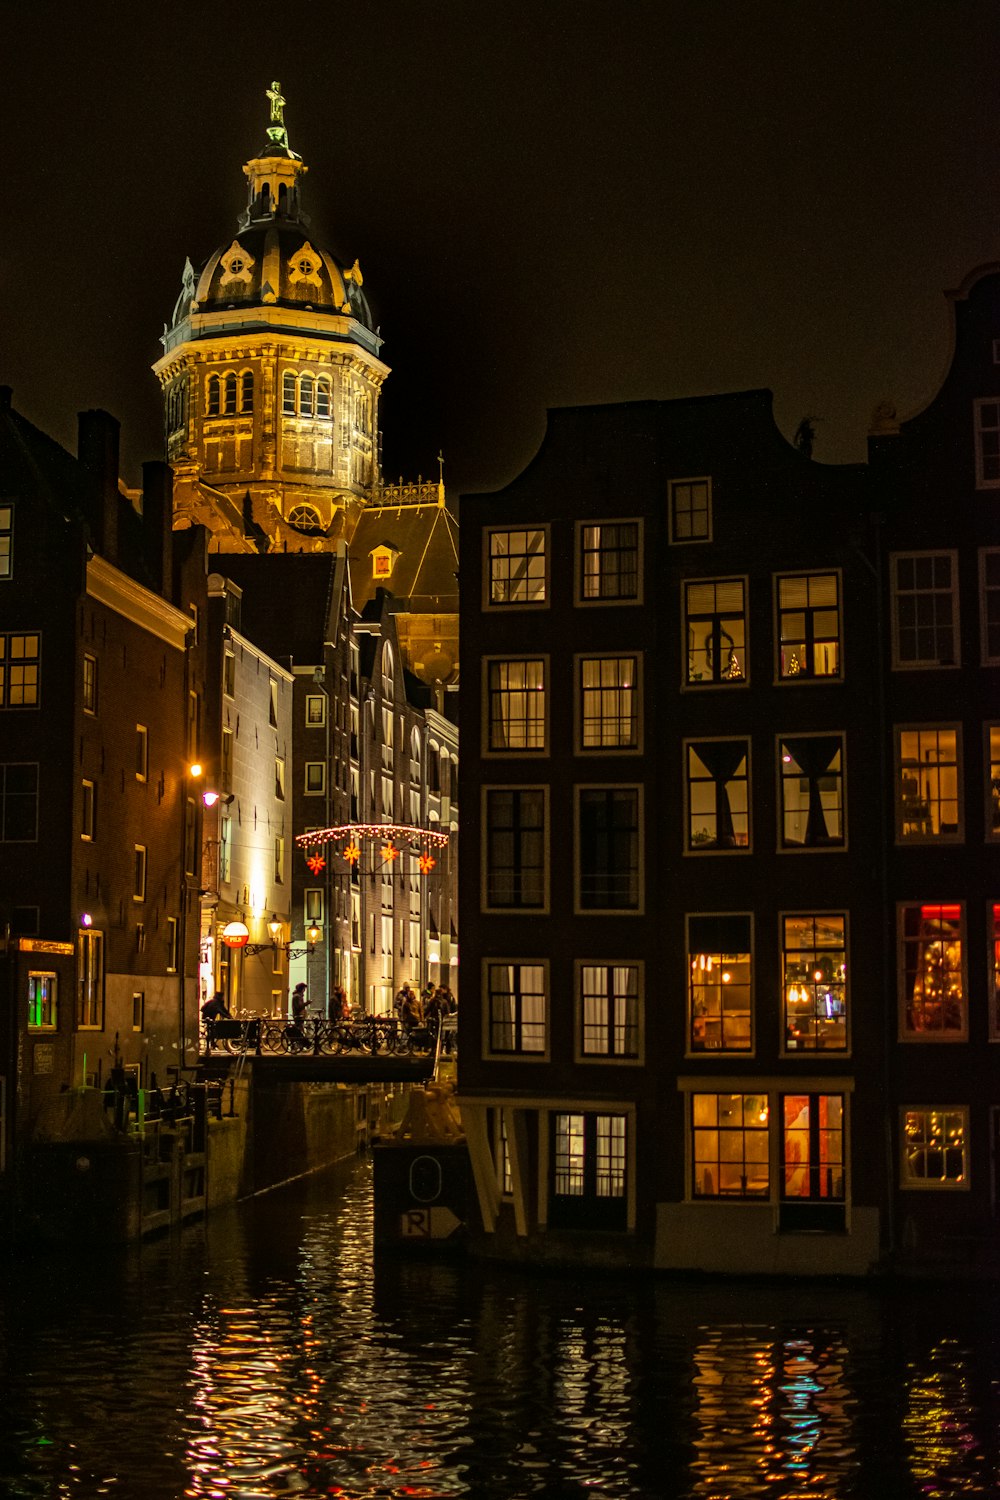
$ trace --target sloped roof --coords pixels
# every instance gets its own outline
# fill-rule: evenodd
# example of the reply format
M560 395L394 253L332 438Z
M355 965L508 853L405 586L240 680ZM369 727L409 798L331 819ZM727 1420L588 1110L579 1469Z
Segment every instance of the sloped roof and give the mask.
M231 579L243 590L240 631L275 659L288 658L300 666L321 663L324 642L335 638L346 574L343 548L325 553L215 554L212 559L214 570Z
M86 521L89 513L90 478L80 462L59 444L12 408L10 387L0 387L0 494L36 498L62 520Z
M361 513L350 544L349 554L353 598L358 608L374 595L376 588L385 584L397 599L405 601L409 611L419 613L458 613L458 521L446 506L429 505L393 508L369 506ZM371 552L384 544L398 553L389 578L373 578Z

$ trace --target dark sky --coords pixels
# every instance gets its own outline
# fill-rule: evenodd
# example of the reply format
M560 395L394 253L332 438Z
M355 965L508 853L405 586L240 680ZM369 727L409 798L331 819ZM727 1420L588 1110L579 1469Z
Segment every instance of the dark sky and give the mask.
M769 385L786 435L806 413L819 417L816 457L833 462L861 459L871 408L891 396L904 416L934 393L948 352L945 291L981 262L1000 259L1000 8L994 0L361 0L350 3L104 3L3 0L4 184L0 237L0 381L14 386L16 407L72 447L77 409L103 405L122 420L127 478L162 450L158 390L151 370L187 255L198 265L233 234L245 197L241 164L264 143L267 83L281 80L290 142L310 166L305 198L316 240L362 268L392 369L382 405L386 478L436 475L435 454L443 446L449 489L493 488L513 477L538 445L547 405L671 397Z

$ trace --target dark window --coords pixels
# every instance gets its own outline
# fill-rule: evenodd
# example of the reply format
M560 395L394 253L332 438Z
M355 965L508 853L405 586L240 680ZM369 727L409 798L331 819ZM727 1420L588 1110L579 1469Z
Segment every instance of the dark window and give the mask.
M635 787L617 788L581 788L579 794L579 834L578 843L579 865L579 907L584 910L637 910L640 904L639 811L639 789Z
M9 578L12 574L12 549L13 505L3 502L0 506L0 579Z
M635 600L639 595L639 526L637 522L611 523L583 526L581 538L581 596L583 600Z
M243 371L240 378L240 411L245 415L253 412L254 378L252 371Z
M0 763L0 841L8 843L19 842L36 842L38 835L38 805L39 769L37 764L25 763Z
M487 856L486 883L486 903L488 907L542 908L545 900L545 798L541 788L514 789L490 789L486 794Z
M951 553L922 553L894 558L895 662L897 666L949 666L957 663L956 598L954 558Z

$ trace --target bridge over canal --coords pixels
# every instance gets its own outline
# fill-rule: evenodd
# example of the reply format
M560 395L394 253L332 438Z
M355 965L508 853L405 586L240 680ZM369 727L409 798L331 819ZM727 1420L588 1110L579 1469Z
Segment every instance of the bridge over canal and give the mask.
M424 1083L435 1076L442 1053L452 1051L454 1035L429 1026L405 1030L395 1018L367 1016L341 1023L321 1018L306 1018L296 1023L280 1017L254 1017L205 1022L204 1051L199 1062L203 1077L222 1077L247 1070L260 1082L409 1083Z

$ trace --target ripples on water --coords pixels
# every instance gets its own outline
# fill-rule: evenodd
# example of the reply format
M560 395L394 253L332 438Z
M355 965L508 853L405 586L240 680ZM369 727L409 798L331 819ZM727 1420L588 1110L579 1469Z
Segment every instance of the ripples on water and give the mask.
M124 1500L273 1500L277 1497L470 1497L475 1500L592 1496L616 1500L900 1500L999 1495L997 1297L971 1288L922 1287L889 1294L847 1287L785 1287L744 1283L678 1285L644 1279L538 1275L390 1259L372 1266L370 1165L362 1161L130 1253L97 1258L35 1257L10 1263L0 1313L5 1392L0 1412L0 1495L14 1497L120 1496Z

